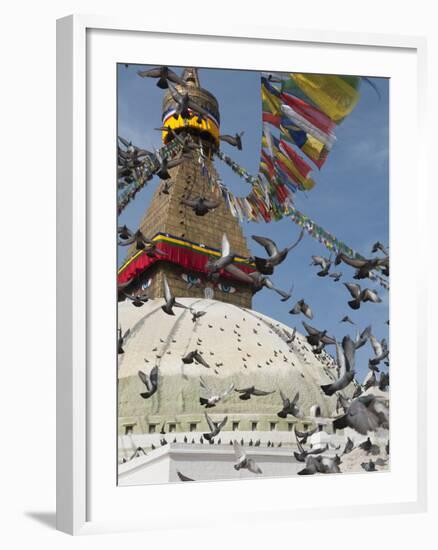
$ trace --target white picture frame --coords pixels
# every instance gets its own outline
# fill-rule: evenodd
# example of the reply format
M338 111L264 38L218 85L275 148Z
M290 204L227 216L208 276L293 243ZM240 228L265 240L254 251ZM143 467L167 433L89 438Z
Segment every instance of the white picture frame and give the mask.
M257 47L259 54L250 67L236 55L232 65L229 57L224 66L257 69L263 61L263 51L293 46L311 52L313 48L327 48L334 57L344 55L346 65L354 50L358 62L371 71L376 60L388 56L385 66L372 74L402 79L400 63L406 76L405 91L410 102L404 106L410 120L402 120L397 116L391 120L391 179L396 178L401 188L410 190L410 198L391 195L391 248L392 254L391 319L392 361L399 359L402 366L392 380L392 419L395 425L393 451L395 457L402 454L401 445L397 445L397 412L402 410L403 400L410 396L415 410L405 424L417 446L410 471L403 471L403 456L380 480L387 488L376 495L376 486L369 476L361 494L351 490L340 476L327 476L293 480L294 491L319 492L318 507L303 496L298 506L279 496L288 479L245 482L247 512L239 515L239 521L270 521L292 516L297 519L333 516L422 511L426 509L426 435L421 428L426 422L426 344L416 341L408 351L397 345L407 336L406 316L412 314L411 333L417 334L422 327L416 313L426 302L425 276L420 267L425 256L422 246L415 248L416 262L409 284L416 280L413 301L407 313L397 299L407 280L402 268L403 256L399 241L415 245L425 233L425 181L422 145L425 114L425 40L417 37L306 31L284 28L251 28L236 25L226 29L204 24L201 32L195 23L186 22L183 34L178 24L166 23L158 28L136 20L90 16L70 16L57 21L57 423L57 529L72 534L164 528L170 526L209 526L211 517L227 503L227 519L231 522L238 511L226 496L237 489L236 482L215 482L216 500L207 512L201 504L209 484L134 487L117 489L111 443L116 447L115 372L110 367L103 379L95 358L105 362L103 343L111 327L112 308L106 315L96 297L96 280L102 281L102 294L115 297L115 279L107 267L115 264L115 241L111 240L99 249L99 266L95 260L95 228L102 227L112 230L115 223L115 187L111 191L111 177L115 183L114 163L110 164L101 179L110 180L103 188L96 183L96 169L102 170L115 147L114 133L115 121L108 121L108 115L115 106L116 89L108 88L94 119L95 97L112 78L110 68L118 54L112 51L120 47L121 62L132 47L132 62L178 65L202 65L202 54L192 47L194 43L206 44L202 51L220 42L225 50L238 42L241 52ZM411 150L410 167L403 158L406 151L397 136L403 125L408 127L410 140L418 146ZM142 39L159 41L162 50L148 59L141 45ZM145 494L154 504L153 511L145 505L141 514L136 515L127 502L145 502ZM324 502L323 493L333 491L334 483L339 489L339 501L330 505ZM400 214L410 209L413 220L411 234L407 234ZM308 72L327 72L315 56ZM348 476L350 486L361 486L362 473ZM397 94L390 97L399 114L402 109L403 98ZM96 381L102 385L102 397L96 395ZM266 496L274 492L279 499L260 498L260 492ZM94 330L100 314L102 318L102 330ZM183 502L190 504L190 515L185 514ZM282 68L279 55L278 67L264 67L275 71ZM96 148L96 137L100 131L101 145ZM109 363L115 350L107 349ZM101 65L94 56L106 56ZM166 523L159 518L166 508ZM98 191L100 208L95 205Z

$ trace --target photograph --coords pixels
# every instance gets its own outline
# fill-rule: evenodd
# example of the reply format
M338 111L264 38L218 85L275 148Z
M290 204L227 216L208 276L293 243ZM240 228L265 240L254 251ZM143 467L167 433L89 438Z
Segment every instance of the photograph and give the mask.
M438 384L434 342L438 296L434 289L438 186L434 181L435 128L438 117L438 40L432 3L422 0L411 10L392 0L365 4L360 11L344 0L308 4L279 0L274 8L259 0L207 6L193 1L144 2L19 0L5 4L2 29L4 70L2 126L4 161L4 281L18 288L36 287L30 305L11 291L4 291L3 396L5 429L2 544L5 549L92 550L101 541L108 550L128 544L181 550L266 549L291 541L300 546L337 550L347 542L357 550L370 550L371 540L384 550L403 550L435 537L438 515L434 391ZM17 177L21 166L31 167L31 176Z
M290 72L237 70L224 68L186 67L131 64L129 60L117 64L117 140L114 151L117 193L113 216L117 216L117 299L117 321L114 330L117 361L117 419L107 419L115 424L118 454L117 482L119 486L336 474L369 474L390 471L389 210L389 137L390 79L371 75L313 74L300 71L299 64L291 60Z

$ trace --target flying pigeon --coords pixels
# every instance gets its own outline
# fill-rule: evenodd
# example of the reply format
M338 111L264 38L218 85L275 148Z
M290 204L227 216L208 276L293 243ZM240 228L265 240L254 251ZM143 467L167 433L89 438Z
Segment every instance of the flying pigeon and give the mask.
M313 475L318 473L325 474L336 473L340 473L339 465L341 462L340 458L336 455L335 457L331 457L315 456L310 455L306 457L306 465L304 469L298 472L298 475Z
M229 144L235 147L237 147L238 150L242 150L242 139L241 139L244 132L240 132L242 133L237 133L233 136L225 134L226 135L220 135L219 138L222 141L224 141Z
M179 91L174 85L168 82L168 86L172 97L176 104L176 110L175 108L174 118L178 119L179 115L183 118L189 119L196 115L199 123L204 119L208 118L209 114L206 110L197 103L191 99L187 90L183 91Z
M182 86L186 86L186 82L174 72L166 66L159 67L142 71L138 71L137 74L141 77L158 78L157 86L162 89L166 89L169 87L168 83L169 81Z
M152 244L152 241L146 237L139 229L134 233L130 232L130 231L127 227L124 231L125 226L119 229L123 230L118 234L121 239L117 242L119 246L126 246L135 243L137 250L145 250L146 246ZM123 237L120 235L127 236L127 238L122 238Z
M171 315L175 315L173 311L173 307L188 309L187 306L177 302L170 289L166 275L163 275L163 282L164 292L165 304L161 308L166 314Z
M371 332L371 326L367 326L360 334L358 330L354 341L355 347L356 350L362 347L368 340L370 336Z
M323 330L321 331L311 326L303 321L302 323L305 329L308 334L306 337L307 342L312 346L318 347L322 344L327 345L335 344L337 340L327 335L327 330Z
M342 262L341 261L352 267L356 268L356 272L354 276L355 279L361 279L368 278L373 270L380 268L385 276L389 276L389 256L385 256L384 258L376 258L364 259L352 258L343 253L339 253L335 260L335 266Z
M176 158L169 159L165 158L161 158L159 154L157 156L159 163L159 165L155 173L159 178L163 180L167 180L171 178L171 176L168 170L177 166L181 164L186 160L190 160L192 158L184 154Z
M264 287L274 291L281 296L281 301L286 302L290 297L293 289L293 285L289 292L284 291L275 286L269 277L257 271L250 273L249 276L253 279L256 289L260 289Z
M353 342L349 336L344 336L342 343L342 348L337 341L336 343L337 363L340 373L339 377L336 381L329 384L322 385L321 388L326 395L330 396L337 392L346 388L353 380L355 373L354 366L355 368L355 348Z
M335 430L351 427L359 433L365 435L369 432L375 431L381 427L387 429L389 428L389 412L388 408L382 400L372 394L364 395L352 400L345 414L338 418L332 423Z
M384 338L380 343L377 339L373 334L370 334L369 339L374 352L374 357L369 360L370 365L376 366L382 361L389 355L389 350L387 346L386 340Z
M362 290L360 285L352 283L344 283L354 300L348 301L350 307L355 310L359 309L361 302L365 302L380 303L382 300L375 291L368 288Z
M303 442L299 441L298 437L296 435L296 442L298 450L293 452L295 459L299 462L305 462L306 458L310 455L316 455L324 453L329 449L327 444L321 447L312 448L307 450L305 450L303 446Z
M227 416L224 417L222 421L215 423L207 413L205 411L205 417L210 430L210 432L208 433L204 433L203 436L206 440L211 441L219 434L221 429L224 427L227 422L228 418Z
M333 279L335 281L333 282L337 282L341 279L342 275L342 272L331 272L330 274L329 272L329 277Z
M220 200L214 200L208 199L205 197L201 196L194 199L190 199L182 198L180 203L188 206L192 209L197 216L203 216L220 206L221 202Z
M142 307L149 299L149 297L146 292L143 292L136 295L132 295L125 293L123 293L125 297L129 299L135 307Z
M292 401L286 397L284 393L280 389L280 394L283 404L283 408L276 415L281 418L286 418L288 414L296 417L300 417L301 413L299 408L297 404L299 399L299 393L297 391Z
M122 333L122 329L123 328L119 327L118 332L118 354L123 354L124 352L123 346L126 340L130 333L130 329L128 329L123 335Z
M380 242L378 241L373 244L371 252L374 254L380 251L386 256L390 255L389 254L388 249Z
M194 323L201 317L203 316L208 312L204 311L196 311L192 309L190 309L190 311L192 315L192 322Z
M220 393L215 391L206 384L206 383L201 376L200 381L201 388L207 393L207 397L200 397L200 404L205 406L206 408L210 408L215 406L218 402L226 398L234 389L234 384L232 383L227 389Z
M283 331L286 337L286 340L285 340L287 344L291 344L295 341L296 337L296 328L294 328L291 334L288 331L284 330Z
M299 438L300 442L301 446L302 445L306 444L309 437L310 437L318 431L318 428L315 428L312 430L304 432L301 432L296 429L295 425L294 428L296 438Z
M353 322L349 316L345 316L340 320L341 324L343 322L347 322L353 325L355 324L354 321Z
M254 235L251 238L264 247L269 256L266 259L264 258L255 257L254 260L258 271L263 274L268 275L272 274L275 267L284 261L291 250L297 246L303 237L304 233L304 230L302 230L296 242L282 250L279 250L275 242L268 238Z
M304 300L305 299L302 299L297 302L289 312L291 314L297 315L298 314L302 313L308 318L312 320L313 318L313 313L310 307Z
M141 157L153 155L150 151L143 149L137 147L137 146L133 145L131 141L129 141L122 137L118 135L118 139L126 149L124 152L118 145L118 153L119 159L124 161L128 160L135 161L141 158Z
M232 263L235 257L235 255L231 253L230 246L228 239L226 234L224 233L222 237L221 251L221 255L218 259L209 258L205 265L206 269L213 274L217 273L221 270L224 269Z
M235 392L240 393L239 399L244 400L248 400L253 396L264 396L269 395L276 392L274 391L276 390L270 391L265 391L257 389L255 386L245 388L241 389L235 389Z
M263 473L261 469L257 464L254 459L248 457L242 448L235 439L233 442L234 451L236 456L237 463L233 466L235 470L246 469L253 473L257 474L261 474Z
M140 379L147 388L147 392L140 393L140 396L145 399L150 397L157 391L158 387L158 367L156 366L152 368L152 369L148 377L143 371L139 370L138 375Z
M207 368L210 368L210 366L204 359L197 349L194 349L196 350L187 353L182 359L183 363L186 364L191 364L195 362L202 365Z

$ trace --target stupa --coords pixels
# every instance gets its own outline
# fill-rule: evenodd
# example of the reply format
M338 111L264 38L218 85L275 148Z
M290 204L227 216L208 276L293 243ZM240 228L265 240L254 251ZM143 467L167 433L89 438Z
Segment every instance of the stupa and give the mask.
M123 332L130 331L124 345L124 353L119 355L118 411L119 461L119 483L123 484L150 483L175 480L179 463L197 479L215 479L248 475L243 471L237 472L232 468L233 452L230 442L235 439L251 447L257 443L258 458L268 475L290 475L303 466L294 461L290 446L296 444L292 427L330 429L325 419L335 414L337 396L327 397L319 387L337 378L333 360L324 352L316 357L302 335L298 334L293 342L288 342L292 329L252 309L253 286L242 283L225 274L213 281L204 266L209 258L218 256L223 233L227 235L238 266L248 273L255 270L242 229L223 200L220 206L204 216L197 216L191 208L180 203L182 198L203 196L218 199L217 193L207 174L214 172L213 155L219 146L220 119L219 106L215 97L200 86L197 70L190 67L182 72L189 95L209 113L200 121L195 113L192 118L175 117L175 103L169 91L164 94L162 120L163 126L173 131L163 130L163 141L167 142L179 134L189 133L202 149L207 170L203 170L195 155L169 171L171 178L160 183L138 228L167 255L153 258L132 246L118 276L118 281L130 295L147 290L150 300L139 309L126 300L119 303L118 320ZM220 393L232 384L237 389L255 386L272 394L243 400L237 391L207 411L214 421L229 417L214 445L206 445L202 435L207 429L204 407L200 403L200 378ZM162 312L164 275L176 299L185 306L207 313L194 321L190 309L175 309L175 317ZM139 395L145 389L138 375L139 369L148 373L157 364L159 372L158 391L147 400ZM291 399L299 392L300 417L279 418L277 414L282 407L281 391ZM197 348L209 366L182 363L182 357ZM140 446L145 456L131 457Z

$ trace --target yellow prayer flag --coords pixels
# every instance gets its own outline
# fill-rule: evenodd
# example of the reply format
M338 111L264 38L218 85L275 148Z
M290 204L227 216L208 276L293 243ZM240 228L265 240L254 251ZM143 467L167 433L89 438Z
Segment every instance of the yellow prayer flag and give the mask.
M311 159L318 161L326 157L328 152L324 144L312 136L311 137L308 133L306 143L302 146L301 150Z
M304 178L290 158L286 156L278 150L276 150L276 156L288 169L298 182L302 185L305 190L309 190L314 187L315 183L311 178Z
M309 158L320 168L324 161L327 156L328 152L324 144L312 136L306 133L306 140L304 144L300 146L301 151ZM287 132L283 127L280 127L281 133L281 138L291 143L295 143L293 141Z
M325 113L335 122L339 122L353 110L359 99L359 92L345 80L338 76L332 75L318 75L312 74L292 73L290 76L304 93Z
M262 84L261 90L263 109L266 110L272 114L277 116L280 114L281 102L278 98L268 92Z

